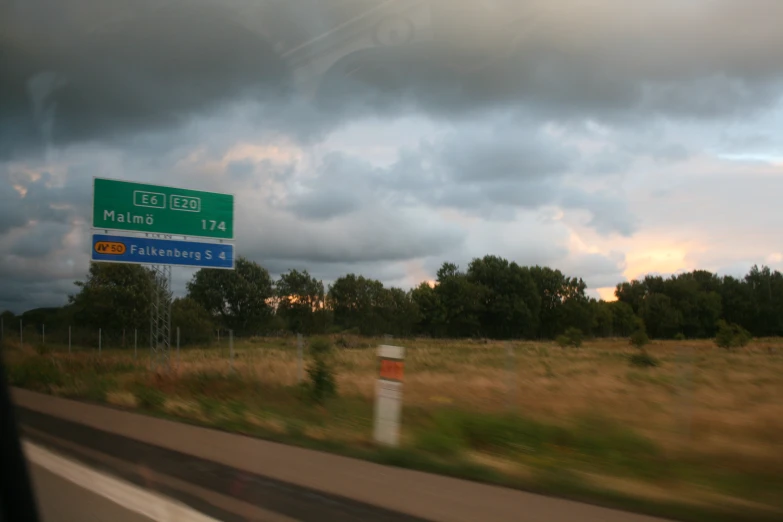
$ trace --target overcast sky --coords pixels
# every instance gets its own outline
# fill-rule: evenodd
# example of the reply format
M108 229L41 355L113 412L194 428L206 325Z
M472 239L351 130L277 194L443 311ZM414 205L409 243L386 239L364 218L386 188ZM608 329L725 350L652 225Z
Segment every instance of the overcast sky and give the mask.
M276 276L289 268L307 269L327 283L350 271L408 288L433 277L446 259L465 267L472 258L492 253L526 264L548 265L585 279L593 296L610 297L615 284L650 272L666 274L698 268L742 276L754 262L783 270L783 212L777 204L783 192L783 2L776 0L487 0L320 0L5 0L0 13L0 310L62 305L88 269L92 177L110 177L236 194L237 253L259 262ZM192 270L174 270L175 291L181 294Z

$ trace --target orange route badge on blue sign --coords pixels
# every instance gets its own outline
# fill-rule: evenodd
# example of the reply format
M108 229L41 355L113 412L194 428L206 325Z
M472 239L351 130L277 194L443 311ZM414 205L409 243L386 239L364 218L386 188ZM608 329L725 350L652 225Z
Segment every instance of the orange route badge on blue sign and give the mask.
M126 247L124 243L117 241L97 241L94 246L95 252L99 254L114 255L123 255L126 251Z

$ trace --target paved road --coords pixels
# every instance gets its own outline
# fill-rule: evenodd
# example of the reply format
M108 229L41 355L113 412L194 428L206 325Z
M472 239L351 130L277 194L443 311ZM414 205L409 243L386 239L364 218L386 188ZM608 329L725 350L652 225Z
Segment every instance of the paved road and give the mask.
M151 522L152 519L140 515L123 507L107 498L80 486L38 465L32 464L30 468L33 483L38 501L42 522Z
M661 519L565 500L371 463L145 416L14 389L14 396L26 437L141 485L183 502L216 519L230 521L263 520L285 522L295 520L329 522L372 521L505 522L549 521L616 522L653 522Z

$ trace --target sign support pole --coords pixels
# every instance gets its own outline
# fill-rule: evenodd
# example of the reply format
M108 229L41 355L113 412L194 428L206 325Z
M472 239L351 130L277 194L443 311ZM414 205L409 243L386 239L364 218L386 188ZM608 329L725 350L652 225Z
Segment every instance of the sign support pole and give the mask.
M151 307L151 341L152 357L151 366L153 370L164 365L168 370L170 366L171 322L171 299L172 295L171 284L171 266L164 266L156 265L152 267L153 273L153 291Z

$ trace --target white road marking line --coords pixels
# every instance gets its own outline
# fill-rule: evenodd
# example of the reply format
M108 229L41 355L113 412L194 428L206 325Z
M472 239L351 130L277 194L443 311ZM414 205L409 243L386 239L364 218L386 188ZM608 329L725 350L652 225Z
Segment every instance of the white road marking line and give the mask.
M126 509L160 522L218 522L218 521L173 500L145 490L127 482L93 470L81 464L60 456L24 439L22 445L29 461L98 495L106 498Z

